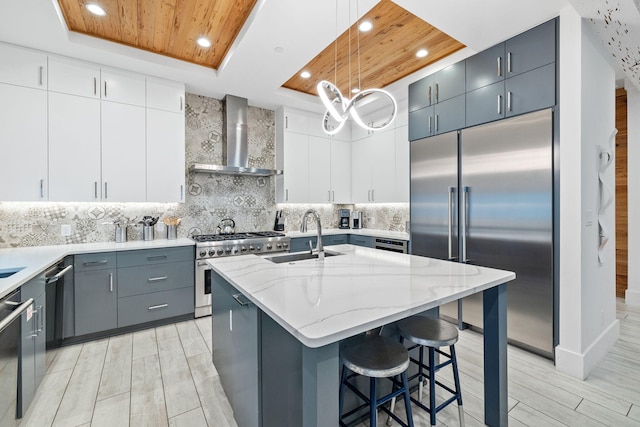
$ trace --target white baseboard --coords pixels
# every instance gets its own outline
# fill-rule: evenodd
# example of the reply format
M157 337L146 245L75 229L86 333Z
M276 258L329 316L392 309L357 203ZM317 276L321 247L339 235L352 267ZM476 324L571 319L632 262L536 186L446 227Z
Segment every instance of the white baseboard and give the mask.
M625 303L628 305L636 306L640 306L640 291L633 290L629 289L628 288L625 292Z
M616 319L606 328L586 350L582 355L570 350L563 348L561 344L556 347L555 352L555 362L557 370L572 376L583 380L587 378L589 374L606 355L615 344L619 336L619 321Z

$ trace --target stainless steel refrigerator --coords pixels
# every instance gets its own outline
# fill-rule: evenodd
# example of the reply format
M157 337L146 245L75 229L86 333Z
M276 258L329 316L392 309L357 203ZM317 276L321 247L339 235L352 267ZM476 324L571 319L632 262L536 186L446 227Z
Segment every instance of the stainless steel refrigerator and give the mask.
M507 333L510 342L549 357L553 358L554 332L553 180L553 111L549 109L411 142L411 245L413 254L514 271L517 278L507 285L508 319ZM482 295L462 299L462 322L482 328ZM441 307L441 315L458 319L457 303Z

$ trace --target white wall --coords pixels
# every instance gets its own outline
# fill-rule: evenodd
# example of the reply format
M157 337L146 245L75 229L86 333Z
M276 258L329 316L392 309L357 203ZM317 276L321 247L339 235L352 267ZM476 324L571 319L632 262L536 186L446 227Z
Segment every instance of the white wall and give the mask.
M619 334L619 327L615 311L615 214L613 203L603 216L605 225L611 232L604 253L605 263L598 262L599 233L598 216L600 201L598 176L599 154L598 146L606 146L615 124L615 74L602 47L591 35L591 30L570 6L561 11L560 22L560 270L559 297L559 344L556 348L556 368L578 378L586 378L589 373L614 344ZM612 164L605 172L605 182L610 189L614 190L615 168Z
M633 262L640 256L640 204L640 170L636 167L640 162L640 119L640 91L628 82L624 82L627 93L627 115L628 137L627 145L628 165L628 216L629 220L628 229L628 287L625 300L627 304L640 306L640 263Z

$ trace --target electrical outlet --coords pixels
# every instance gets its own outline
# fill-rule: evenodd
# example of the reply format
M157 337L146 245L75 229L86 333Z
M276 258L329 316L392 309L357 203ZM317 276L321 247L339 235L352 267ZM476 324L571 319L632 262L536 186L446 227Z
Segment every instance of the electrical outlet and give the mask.
M70 236L71 234L71 225L67 224L63 224L62 226L61 224L61 236L65 237L66 236Z
M369 221L369 225L375 225L376 223L376 218L374 217L370 217L368 223Z

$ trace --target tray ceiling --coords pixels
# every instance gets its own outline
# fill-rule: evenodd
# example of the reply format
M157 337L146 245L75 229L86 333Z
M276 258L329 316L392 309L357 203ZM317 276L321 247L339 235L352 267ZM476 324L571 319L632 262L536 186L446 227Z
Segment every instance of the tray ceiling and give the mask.
M337 85L342 93L349 97L352 88L382 88L465 47L464 45L398 5L390 0L382 0L368 12L314 58L287 81L283 87L314 95L318 94L315 87L320 80L327 80ZM367 32L360 32L357 25L365 20L373 23L373 28ZM427 49L428 55L423 58L415 57L418 49ZM311 74L311 78L301 78L300 73L305 70ZM327 23L327 32L336 26Z
M66 24L69 30L123 44L215 69L220 66L256 3L257 0L218 0L214 1L198 0L58 0ZM106 12L106 16L95 16L84 7L88 3L98 3ZM206 37L212 44L210 48L202 48L195 43L200 36Z

